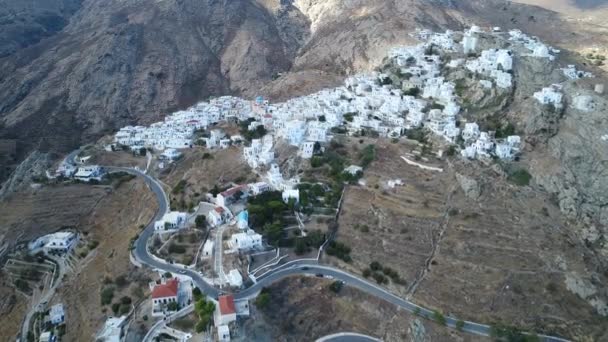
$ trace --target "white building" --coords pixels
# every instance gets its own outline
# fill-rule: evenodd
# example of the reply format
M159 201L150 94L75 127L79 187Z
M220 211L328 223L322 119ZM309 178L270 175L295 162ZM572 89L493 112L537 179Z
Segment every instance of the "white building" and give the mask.
M101 330L98 334L96 340L106 342L120 342L122 335L122 331L126 321L126 316L119 317L109 317L104 324Z
M230 332L228 325L221 325L217 327L218 341L221 342L227 342L231 341L231 337Z
M218 226L226 222L230 219L230 215L228 211L227 211L222 207L215 207L215 208L209 211L207 216L207 220L209 224L213 227Z
M179 159L181 157L182 153L177 150L172 148L167 148L161 155L161 159L172 161Z
M151 295L153 303L152 312L152 316L156 317L165 315L171 312L179 310L180 302L180 281L176 278L172 278L165 282L154 286L152 290L152 295ZM177 306L175 310L171 310L171 303Z
M270 185L264 182L256 182L258 183L253 183L248 185L251 193L254 197L260 194L271 190L271 189Z
M232 295L226 295L218 297L218 304L214 313L214 323L216 327L227 325L231 322L236 321L236 311L235 307L234 298Z
M64 323L65 319L65 315L64 308L62 304L56 304L51 307L49 311L49 316L50 322L54 325L58 325Z
M230 241L232 248L240 250L245 250L258 249L262 247L262 235L255 233L252 229L242 233L233 234Z
M81 181L88 182L92 180L101 181L103 174L103 170L100 166L96 165L85 166L79 167L74 175L74 178Z
M294 199L296 204L297 203L299 202L299 190L295 189L287 189L282 191L282 198L285 203L289 203L290 199Z
M214 241L209 239L205 242L201 256L203 258L209 258L213 255L214 247Z
M562 69L564 75L568 78L574 80L581 78L588 77L593 77L593 74L589 72L586 72L578 70L577 69L575 65L568 65L567 67L563 68Z
M544 87L541 91L535 92L533 96L543 105L552 105L559 110L563 106L562 101L563 95L561 92L562 85L554 84L549 87Z
M306 159L312 158L314 152L314 148L315 142L309 141L310 142L305 142L300 145L299 155L303 158Z
M47 254L64 254L70 252L78 242L78 234L71 232L57 232L55 233L49 234L38 238L31 242L30 242L28 246L29 250L33 252L40 249Z
M573 101L573 105L576 109L584 112L588 112L594 110L595 108L595 104L594 100L592 96L583 95L574 97Z
M477 123L465 123L462 133L463 140L466 142L473 140L475 140L479 137L480 133L479 127Z
M154 225L155 231L160 232L166 231L177 230L185 227L187 221L188 215L187 213L172 211L173 212L166 213L160 220L156 221Z
M361 173L363 172L363 168L359 166L353 165L351 165L344 169L344 172L348 173L351 175L355 176L359 173Z
M232 269L227 276L228 281L231 287L241 287L243 284L243 279L240 273L237 269Z

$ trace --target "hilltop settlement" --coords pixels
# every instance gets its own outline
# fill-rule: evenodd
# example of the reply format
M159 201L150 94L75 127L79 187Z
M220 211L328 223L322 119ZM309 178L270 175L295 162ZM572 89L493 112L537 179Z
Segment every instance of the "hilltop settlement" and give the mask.
M339 211L342 188L304 182L299 175L286 176L281 169L277 151L287 149L292 155L315 164L336 136L421 140L429 135L440 156L445 154L485 165L495 162L508 163L518 160L526 150L526 141L512 125L480 123L471 114L480 103L488 104L505 102L515 91L514 67L520 58L556 64L560 51L518 30L503 31L500 27L484 28L473 26L463 32L448 31L441 33L420 29L410 34L419 41L418 45L393 47L377 70L347 77L343 85L279 103L273 103L261 96L252 100L229 96L216 97L166 116L163 121L146 126L127 126L120 129L106 147L107 151L129 150L136 154L157 156L159 169L178 163L186 151L196 146L211 150L238 146L241 160L254 170L253 178L204 194L205 199L192 208L172 208L154 222L149 246L154 260L180 268L180 272L159 272L159 279L148 283L152 299L149 316L159 320L149 334L153 336L169 335L175 340L188 340L191 334L169 326L170 318L193 309L199 320L195 332L202 332L213 315L217 340L228 341L238 334L234 322L239 318L249 316L249 297L235 298L232 294L222 295L207 303L196 282L185 272L195 270L209 286L238 294L288 257L279 253L279 236L285 224L275 216L275 210L292 214L290 227L299 237L308 237L309 245L297 246L298 253L317 260L330 236L302 229L302 211L321 208L322 201L331 216ZM566 82L594 77L592 73L578 69L574 64L559 65L559 81L538 86L531 94L535 106L549 113L559 113L569 106L583 112L594 110L597 105L589 94L571 94L573 101L565 102ZM53 172L46 172L49 178L68 178L78 182L99 183L109 176L104 167L89 163L87 157L76 160L71 155ZM76 232L55 232L31 242L29 248L33 254L41 252L54 255L58 259L69 253L80 240ZM118 306L119 317L110 317L97 336L100 340L121 341L130 313ZM358 164L338 164L335 178L339 183L360 181L368 162L363 157ZM441 169L423 164L425 158L400 156L406 163L439 173ZM63 307L54 307L51 313L53 324L69 324L69 317L63 317ZM331 243L328 251L347 261L349 248ZM204 235L187 230L193 226L210 228ZM55 330L41 331L41 339L51 340ZM404 185L400 179L388 182L389 189ZM238 133L224 129L227 123L239 126ZM192 258L174 259L185 251L194 254ZM205 269L196 268L199 260L206 261ZM603 93L603 85L597 84L594 93ZM318 255L310 251L310 245L320 250ZM265 260L260 256L270 251L272 255Z

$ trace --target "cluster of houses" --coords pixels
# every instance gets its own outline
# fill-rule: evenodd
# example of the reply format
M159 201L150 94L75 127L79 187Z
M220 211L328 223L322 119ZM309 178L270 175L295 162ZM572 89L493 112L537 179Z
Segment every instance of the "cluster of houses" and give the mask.
M525 34L520 30L516 29L509 31L509 41L516 43L526 48L530 52L526 55L539 58L546 58L553 61L556 57L556 55L561 51L543 43L536 37L532 37Z
M248 121L247 129L253 131L263 126L268 134L253 141L243 149L243 157L252 168L269 167L268 184L275 189L288 192L286 198L297 198L289 180L282 180L274 168L275 146L279 139L298 148L301 158L311 158L318 144L332 140L332 129L344 125L348 134L356 134L364 130L372 130L385 137L399 137L411 128L424 127L452 144L464 139L462 155L468 158L491 156L511 159L520 149L518 136L509 137L503 141L497 141L490 132L477 132L470 127L465 133L458 120L461 100L456 93L456 84L442 77L442 69L463 67L475 74L484 88L510 89L513 85L513 49L479 49L481 39L487 32L475 25L460 34L449 30L443 33L436 33L426 30L418 30L411 35L422 41L419 45L393 48L388 55L398 68L402 81L397 86L388 75L375 72L348 77L343 86L322 90L316 93L291 99L285 102L272 104L260 96L252 101L229 96L219 97L167 116L164 121L147 126L128 126L116 133L115 142L133 148L150 147L162 150L171 149L168 158L177 155L174 150L192 146L195 131L222 121ZM554 60L559 51L518 30L502 33L500 28L492 28L491 34L505 35L514 49L528 51L525 56ZM557 86L553 85L534 94L540 103L561 106L561 94ZM214 129L205 140L206 147L227 147L233 141ZM565 77L572 79L592 76L570 65L563 69ZM443 61L438 52L461 53L466 57Z
M84 182L97 181L101 181L105 173L104 169L98 165L87 165L77 166L66 162L62 162L56 170L54 176L47 175L48 178L62 177L66 178L70 178Z

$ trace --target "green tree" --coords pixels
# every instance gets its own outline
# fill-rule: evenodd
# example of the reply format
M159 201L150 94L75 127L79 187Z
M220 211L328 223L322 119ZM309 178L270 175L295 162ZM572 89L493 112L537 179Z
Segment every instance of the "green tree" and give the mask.
M114 288L113 286L109 286L104 288L103 288L101 292L101 305L107 305L111 303L114 296Z
M344 284L342 281L336 280L338 281L335 281L331 284L330 284L329 288L332 292L337 293L339 293L342 288Z

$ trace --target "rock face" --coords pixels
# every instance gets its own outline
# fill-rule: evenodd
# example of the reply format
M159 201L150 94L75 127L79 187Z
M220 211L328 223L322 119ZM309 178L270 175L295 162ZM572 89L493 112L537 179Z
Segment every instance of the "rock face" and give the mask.
M48 168L51 164L51 158L49 154L36 151L34 151L26 158L12 174L2 188L0 188L0 200L1 200L12 193L23 189L31 183L34 177L38 177L43 176Z
M456 177L462 189L467 197L473 200L477 200L481 194L481 187L475 179L471 178L465 176L460 174L456 174Z
M56 0L38 1L4 0L0 9L0 58L8 56L16 52L21 49L37 43L41 40L51 36L62 30L67 24L71 16L81 7L82 0Z

